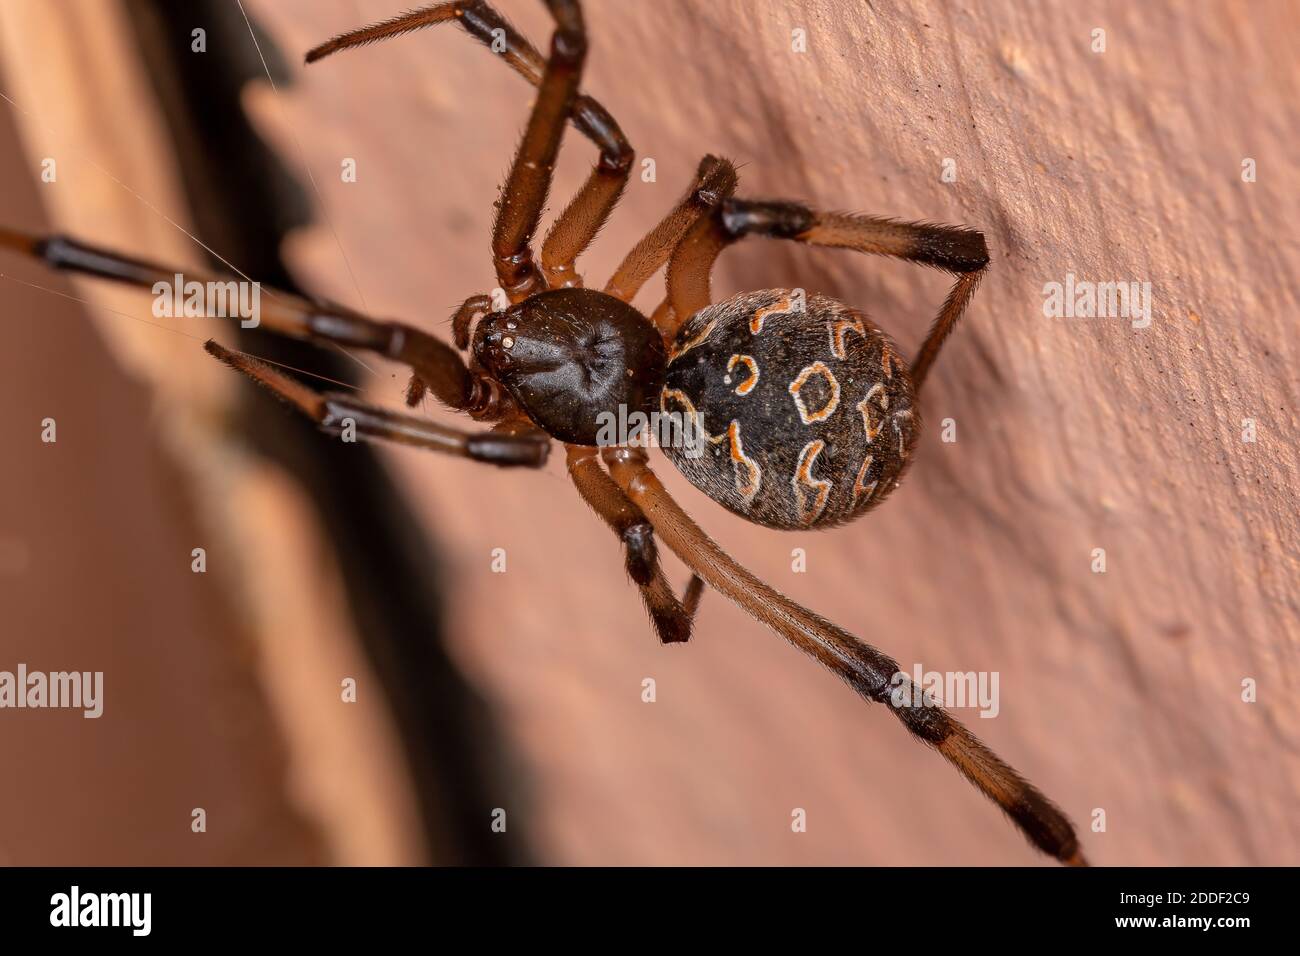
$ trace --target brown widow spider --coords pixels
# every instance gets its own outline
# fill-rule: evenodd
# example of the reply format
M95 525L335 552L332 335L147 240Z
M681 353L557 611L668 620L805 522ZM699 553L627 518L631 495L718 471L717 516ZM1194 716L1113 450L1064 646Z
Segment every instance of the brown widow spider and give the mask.
M611 213L629 179L634 153L611 114L578 88L588 46L579 0L546 0L556 27L546 59L483 0L438 3L337 37L307 53L308 64L336 52L452 20L496 51L539 91L498 205L491 244L495 271L510 308L495 312L487 295L468 298L452 319L456 350L414 327L279 293L262 305L261 322L276 333L378 353L411 367L410 405L428 391L446 406L493 425L487 432L468 433L341 395L321 393L265 363L209 341L205 348L332 432L344 430L503 466L542 467L553 439L564 442L569 474L582 497L623 541L627 573L638 586L661 642L685 642L705 583L842 677L863 698L886 705L915 737L936 749L1004 810L1038 848L1066 864L1085 863L1072 826L1062 812L932 700L917 706L897 662L761 582L720 549L669 495L651 470L642 443L599 441L600 421L620 411L677 413L702 429L696 455L677 443L663 449L692 483L714 500L750 521L773 528L827 528L858 518L897 487L920 433L915 401L942 344L963 314L989 261L983 235L963 228L815 211L797 203L733 199L739 180L731 162L707 155L685 197L626 256L602 292L586 289L574 265ZM751 234L899 258L949 271L957 278L913 363L905 365L893 342L862 313L826 297L781 289L744 294L714 305L710 295L710 270L724 247ZM146 287L170 284L177 271L68 239L0 230L0 243L63 269ZM530 248L545 204L561 139L568 121L600 149L596 168L545 236L538 265ZM694 572L683 598L677 599L658 562L656 535ZM643 283L667 263L667 299L649 318L629 304Z

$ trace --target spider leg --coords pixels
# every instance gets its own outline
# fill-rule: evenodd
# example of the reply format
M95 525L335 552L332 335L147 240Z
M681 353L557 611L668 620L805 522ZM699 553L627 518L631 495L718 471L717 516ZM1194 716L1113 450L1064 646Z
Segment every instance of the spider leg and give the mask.
M983 793L998 804L1036 847L1066 864L1086 865L1070 820L1050 800L980 742L971 732L936 704L914 705L911 685L894 660L825 619L781 595L733 560L679 507L647 465L645 453L638 449L605 449L603 457L615 482L646 516L658 536L709 585L841 677L866 700L885 704L914 737L935 748Z
M457 349L464 351L468 350L470 343L471 330L473 323L487 315L492 311L492 301L490 296L483 294L470 297L459 307L452 320L453 336L453 341Z
M647 234L628 253L606 285L603 291L629 303L642 286L666 261L688 230L720 202L732 194L739 183L735 168L730 161L707 154L700 162L693 185L671 211Z
M664 321L675 332L682 322L710 303L710 272L720 252L728 245L750 234L793 240L819 246L846 248L866 253L891 256L942 269L957 277L910 369L917 393L945 340L960 319L989 263L984 236L975 230L944 225L901 222L897 220L849 214L817 212L793 202L726 199L712 217L696 223L674 250L668 266L668 307Z
M546 281L535 265L531 245L541 217L566 123L575 104L587 51L585 28L578 0L546 0L556 25L549 55L534 104L500 198L493 233L492 248L497 279L513 303L521 301L546 288Z
M545 237L541 252L542 268L548 287L582 287L582 277L575 272L575 261L590 245L609 217L622 194L629 179L634 158L634 151L615 121L594 101L579 93L578 101L587 100L594 109L578 104L575 108L575 116L590 116L585 124L575 118L575 124L592 138L600 148L599 159L582 187L555 221Z
M482 417L493 417L505 400L498 385L470 369L457 351L425 332L405 324L371 320L351 310L338 306L311 302L291 293L263 288L257 320L262 326L281 334L323 343L365 349L410 366L423 384L446 406ZM208 275L163 266L61 236L40 237L0 227L0 246L34 257L50 267L148 289L160 284L170 289L179 275L187 282L235 282L229 275L218 280Z
M625 564L628 575L638 587L661 643L683 643L689 640L692 622L702 591L702 580L693 574L681 603L677 600L660 566L652 528L645 516L627 497L601 466L596 448L566 445L568 469L574 484L582 497L622 540L625 548Z
M376 42L423 28L454 20L472 36L497 53L534 87L540 87L547 61L535 47L484 0L462 0L422 8L334 38L308 52L306 62L313 63L335 52ZM602 166L616 167L625 162L630 170L632 158L630 147L616 121L600 103L589 96L579 93L574 100L569 117L579 131L600 149Z
M484 293L467 298L452 316L453 341L457 349L463 352L469 350L471 330L474 323L481 319L492 311L492 298ZM428 389L426 383L420 378L418 373L413 372L408 383L405 400L408 407L414 407L420 404ZM471 356L470 363L471 371L475 371L476 363Z
M629 144L623 140L623 153L612 156L602 155L583 186L552 225L542 245L541 256L542 271L548 288L581 287L584 282L575 267L577 258L589 247L611 214L627 184L634 154Z
M536 434L512 435L496 430L475 435L440 425L427 419L382 408L341 393L321 393L284 374L265 362L244 353L229 350L210 339L204 346L210 354L251 379L319 424L323 431L340 435L351 421L357 435L429 449L500 466L543 467L549 454L549 440Z
M552 287L581 285L572 267L605 222L626 185L634 154L616 121L599 102L577 91L586 51L585 30L578 0L545 0L557 24L548 61L496 11L483 0L460 0L421 8L336 37L307 52L306 61L312 63L340 50L361 46L450 21L458 22L469 34L502 55L506 62L540 91L503 193L494 234L493 248L499 282L515 302L546 287L533 264L530 242L539 223L566 117L600 149L600 159L581 190L557 220L543 243L542 270Z

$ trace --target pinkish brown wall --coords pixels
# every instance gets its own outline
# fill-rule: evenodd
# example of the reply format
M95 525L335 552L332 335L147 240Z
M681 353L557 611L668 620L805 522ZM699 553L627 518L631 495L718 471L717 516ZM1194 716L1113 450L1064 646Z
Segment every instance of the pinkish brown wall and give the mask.
M637 178L583 269L599 281L681 191L705 151L740 160L745 194L803 198L821 206L970 224L988 234L994 268L930 380L921 458L902 492L861 523L824 535L757 530L720 510L661 464L670 487L709 530L760 576L899 658L931 669L997 671L1001 692L998 718L963 717L1085 827L1085 850L1099 864L1292 864L1300 860L1298 670L1297 248L1294 5L1122 3L601 2L586 4L593 46L586 88L614 113L656 178ZM530 476L400 450L391 456L450 560L453 628L462 662L499 709L529 780L531 801L510 817L548 861L564 863L1025 864L1039 859L984 801L895 724L714 594L706 595L693 645L656 646L612 538L571 491L560 463ZM290 255L322 293L444 333L453 305L494 285L486 246L492 202L531 98L527 85L451 28L340 56L301 72L292 88L249 90L249 110L295 168L311 168L331 226L299 236ZM911 348L946 290L943 276L904 265L753 240L725 257L715 291L796 285L858 303ZM381 0L244 0L288 53L401 7ZM1152 283L1153 323L1043 317L1043 285L1077 278ZM56 343L31 343L3 384L26 421L51 404ZM131 499L80 502L80 548L111 564L114 525ZM11 437L8 481L46 493L74 476ZM553 196L556 207L576 188L595 152L571 135ZM163 639L192 619L223 629L196 597L171 627L146 630L126 616L119 632ZM503 0L502 7L540 44L546 29L540 3ZM104 471L141 468L138 449L103 438ZM76 792L42 784L39 793L102 821L111 817ZM122 614L159 614L155 592L115 589ZM153 535L183 545L183 515L152 511ZM62 601L22 618L66 638ZM385 366L373 393L396 405L405 377ZM49 560L76 560L72 533L48 544ZM77 726L38 759L67 761ZM75 581L34 564L28 573L67 590ZM340 162L357 160L357 183L340 182ZM807 833L791 833L792 809L807 810ZM507 573L492 573L492 549L506 549ZM806 550L807 573L792 572L792 548ZM644 679L656 680L657 702L642 703ZM84 369L106 360L82 344ZM105 407L104 391L70 408ZM943 420L955 422L957 441L941 441ZM1094 28L1105 29L1106 51L1093 52Z

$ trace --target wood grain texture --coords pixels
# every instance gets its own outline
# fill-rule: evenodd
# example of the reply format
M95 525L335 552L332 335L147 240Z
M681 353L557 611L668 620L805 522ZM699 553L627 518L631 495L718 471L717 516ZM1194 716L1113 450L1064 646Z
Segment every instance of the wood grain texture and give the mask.
M861 523L826 535L772 534L728 516L661 465L675 492L720 540L771 582L898 657L934 669L999 671L1002 712L975 728L1088 827L1094 808L1105 809L1107 832L1086 834L1087 853L1101 864L1297 862L1297 569L1295 64L1285 36L1297 26L1295 6L1274 4L720 2L587 3L593 50L585 87L613 111L641 156L656 160L656 182L637 179L583 269L600 280L675 197L706 150L742 161L742 194L803 199L822 206L971 224L988 235L994 268L930 381L919 465L896 499ZM540 794L529 820L554 859L577 862L1032 862L1034 854L936 758L734 609L708 594L694 646L655 647L609 535L582 507L557 469L536 478L400 454L458 566L459 631L466 656L511 716ZM359 285L372 307L440 328L455 301L492 286L486 239L492 200L530 101L528 88L457 31L422 34L313 66L277 106L261 101L263 121L288 149L299 136ZM855 303L913 347L946 288L942 277L903 265L752 241L724 258L715 294L795 284ZM1077 279L1151 283L1155 317L1146 329L1122 319L1045 319L1043 285ZM370 3L253 3L285 49L300 48L396 8ZM334 294L354 295L332 236L305 236L300 256ZM556 210L578 185L595 151L571 134L551 203ZM502 4L540 47L547 38L539 4ZM359 183L343 185L335 171L344 155L358 159ZM809 833L790 833L791 808L809 810ZM492 547L507 549L508 573L489 572ZM791 573L791 548L808 550L808 574ZM639 702L642 678L658 680L658 703ZM1258 702L1241 701L1243 678L1259 682ZM958 441L939 441L942 419L955 419ZM1106 573L1092 573L1092 549L1106 549ZM807 30L807 53L792 52L793 29ZM1092 52L1092 28L1106 29L1106 52ZM1255 420L1259 441L1242 442L1243 418ZM957 182L941 182L944 158L956 160ZM1257 161L1257 182L1241 180L1245 157Z

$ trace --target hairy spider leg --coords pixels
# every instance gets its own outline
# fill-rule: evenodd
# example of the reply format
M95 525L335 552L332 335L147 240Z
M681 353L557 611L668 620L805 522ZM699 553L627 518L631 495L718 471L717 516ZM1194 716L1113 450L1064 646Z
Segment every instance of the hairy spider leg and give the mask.
M976 230L939 224L903 222L891 219L841 213L823 213L794 202L733 199L722 202L712 216L697 222L672 252L667 272L668 302L664 315L655 316L670 335L690 316L711 303L710 284L713 265L723 249L750 234L787 239L818 246L836 247L898 258L941 269L957 277L911 366L911 377L918 393L944 342L962 316L990 262L984 236Z
M512 406L496 383L470 370L457 352L429 334L403 323L374 321L340 306L311 302L285 291L273 291L261 299L259 323L275 333L322 343L364 349L407 365L445 406L486 419L502 418ZM53 268L149 289L160 283L171 287L177 274L204 284L218 280L207 274L167 267L61 236L40 236L0 227L0 245L39 260ZM495 436L492 444L514 444L514 454L502 452L498 463L540 467L546 460L549 443L535 435ZM416 434L420 431L404 419L389 422L396 430L393 435L373 434L400 440L397 433ZM210 352L274 390L274 385L209 348ZM455 450L430 438L424 447ZM378 429L383 410L373 409L369 413ZM343 397L329 396L336 405L352 401ZM440 427L428 422L430 437ZM444 436L455 434L454 430L441 429ZM276 374L275 384L288 377ZM281 395L301 409L289 395ZM467 449L466 457L479 457Z
M1072 823L1058 807L983 744L939 705L915 705L913 695L905 692L910 682L893 659L771 588L732 559L675 502L646 463L645 453L638 449L608 449L602 454L614 481L651 522L657 535L707 584L845 680L865 700L885 704L914 737L935 748L984 794L994 801L1040 850L1069 865L1086 865Z

